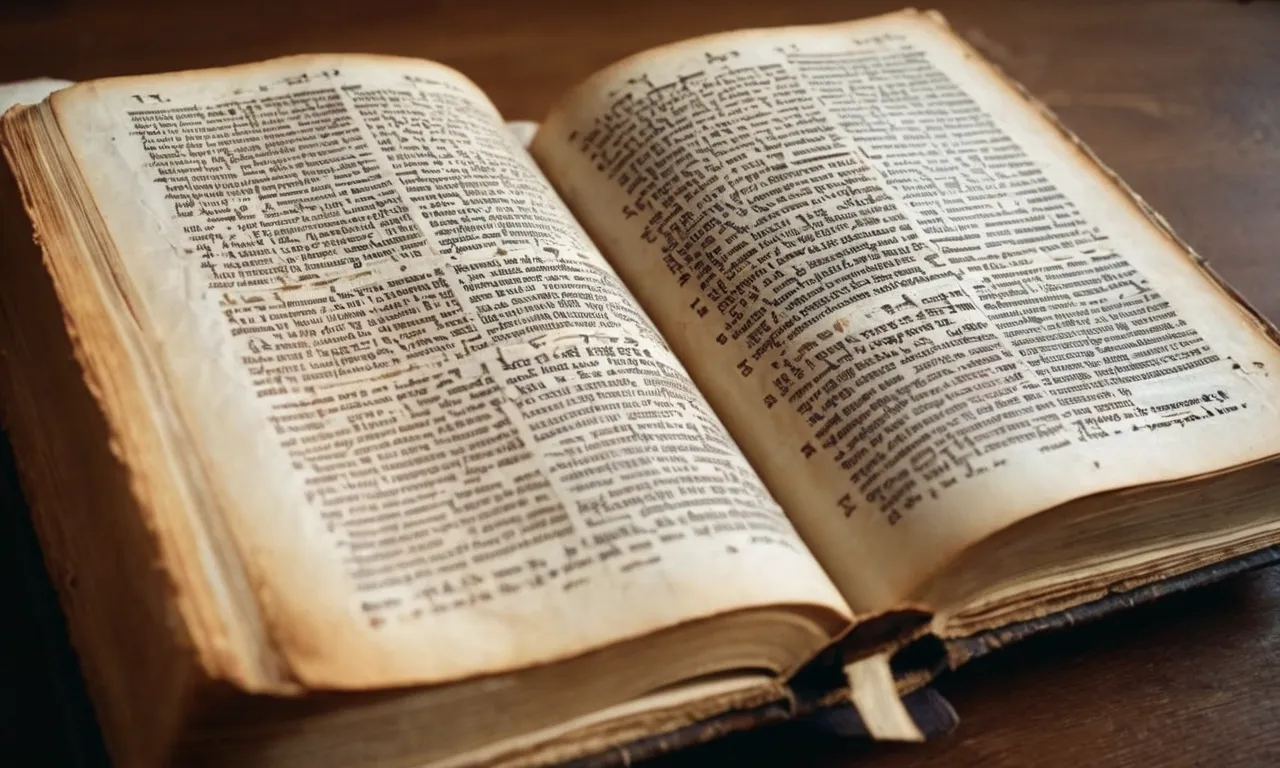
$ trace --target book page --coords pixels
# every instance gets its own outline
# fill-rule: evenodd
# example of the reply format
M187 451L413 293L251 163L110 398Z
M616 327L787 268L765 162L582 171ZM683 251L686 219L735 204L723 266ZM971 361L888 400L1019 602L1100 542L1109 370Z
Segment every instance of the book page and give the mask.
M37 78L28 80L0 83L0 115L14 105L27 105L37 103L49 96L51 92L73 85L70 81L48 78Z
M1234 305L1187 253L1057 127L933 17L911 11L849 24L722 34L643 53L594 76L554 109L531 145L534 155L668 339L855 610L886 610L973 542L1038 511L1086 494L1218 470L1280 451L1279 357L1256 319Z
M533 121L521 120L510 120L506 122L506 127L519 145L527 149L536 133L538 128L538 123Z
M86 83L54 96L57 119L117 247L116 277L214 503L227 520L273 639L298 679L311 687L357 687L446 681L549 661L703 617L759 606L809 606L833 632L849 618L846 606L663 340L476 87L453 71L421 62L369 57L298 57L231 69Z

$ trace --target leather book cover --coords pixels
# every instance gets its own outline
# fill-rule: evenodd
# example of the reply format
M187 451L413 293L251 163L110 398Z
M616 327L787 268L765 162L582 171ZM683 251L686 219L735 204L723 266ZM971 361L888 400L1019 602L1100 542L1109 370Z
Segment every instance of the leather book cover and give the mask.
M963 638L948 640L944 643L947 667L954 668L1006 646L1043 632L1059 630L1100 619L1111 614L1168 596L1217 582L1248 571L1280 563L1280 546L1272 546L1228 560L1222 561L1126 591L1113 592L1105 597L1038 618L1018 622Z

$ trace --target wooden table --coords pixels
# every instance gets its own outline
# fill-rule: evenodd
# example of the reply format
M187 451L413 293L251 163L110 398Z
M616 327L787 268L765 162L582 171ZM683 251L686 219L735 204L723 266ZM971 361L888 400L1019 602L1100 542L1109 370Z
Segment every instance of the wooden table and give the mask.
M1020 3L938 2L957 29L1046 102L1268 316L1280 319L1280 18L1280 5L1266 2ZM1037 639L974 664L938 684L962 716L957 733L927 746L896 747L838 740L801 723L739 736L676 757L663 765L735 764L900 766L1280 764L1280 571L1272 569L1143 608L1089 627ZM346 0L277 3L260 0L195 4L42 2L8 0L0 14L0 82L46 74L74 79L227 64L304 51L368 51L434 58L468 73L510 118L538 118L565 87L612 60L653 45L726 28L835 21L894 9L893 3L846 0L738 0L721 4L657 0L628 3L443 1L423 4ZM0 765L23 747L40 750L32 764L100 763L91 721L18 501L10 501L0 534L7 546L0 569L0 596L19 605L17 620L0 620L0 653L8 660L0 677ZM70 723L85 738L50 740L51 723ZM49 631L23 630L41 618L53 621Z

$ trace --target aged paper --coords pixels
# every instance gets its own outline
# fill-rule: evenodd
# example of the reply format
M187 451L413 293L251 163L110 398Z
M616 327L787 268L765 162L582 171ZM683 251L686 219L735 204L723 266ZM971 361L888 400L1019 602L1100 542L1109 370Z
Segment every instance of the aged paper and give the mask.
M1280 451L1276 350L1176 244L1061 132L936 20L913 11L842 25L732 33L672 45L617 64L578 88L543 122L532 152L667 338L856 610L886 610L967 546L1012 522L1070 499L1109 489L1211 472Z
M161 373L218 509L226 516L275 642L301 681L312 686L356 687L444 681L550 661L694 619L763 605L808 605L834 630L848 618L846 606L667 346L480 92L453 71L420 62L358 57L300 57L227 70L90 83L54 97L57 118L117 246L117 279Z

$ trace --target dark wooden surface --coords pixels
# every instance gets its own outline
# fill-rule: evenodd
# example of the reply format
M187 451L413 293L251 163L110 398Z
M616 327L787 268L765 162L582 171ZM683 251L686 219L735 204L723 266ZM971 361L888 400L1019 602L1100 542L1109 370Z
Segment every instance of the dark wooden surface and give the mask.
M1280 319L1280 7L1270 2L940 2L936 3L960 32L1045 101L1264 313ZM1028 642L944 678L938 686L959 710L962 725L954 735L926 746L894 747L837 740L801 723L741 736L681 755L660 765L997 766L1280 765L1280 570L1257 573L1089 626ZM537 119L564 88L610 61L653 45L722 29L842 20L894 9L892 2L754 0L714 3L655 0L627 2L376 2L372 0L315 0L311 2L103 3L0 0L0 82L46 74L74 79L227 64L304 51L384 52L437 59L475 78L508 117ZM31 543L20 502L11 489L1 530L0 598L17 607L0 622L0 765L64 764L100 754L93 737L48 739L57 723L92 731L89 713L67 668L72 663L36 561L23 546ZM42 620L52 629L31 631L24 624Z

